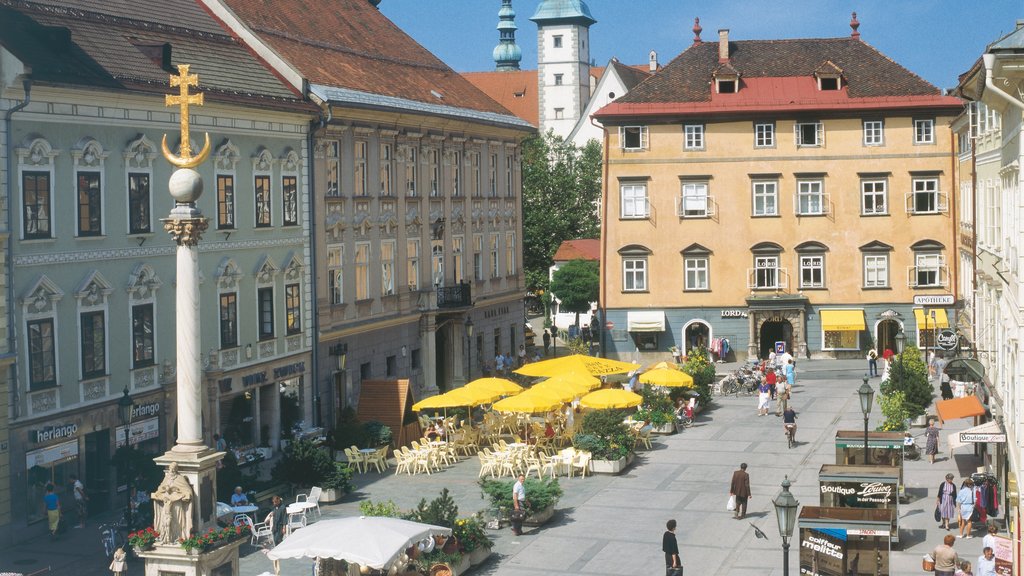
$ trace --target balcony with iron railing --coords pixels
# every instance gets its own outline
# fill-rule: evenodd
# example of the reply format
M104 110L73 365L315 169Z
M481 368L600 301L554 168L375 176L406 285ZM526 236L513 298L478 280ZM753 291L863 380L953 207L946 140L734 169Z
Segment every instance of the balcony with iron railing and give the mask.
M459 308L472 306L471 291L471 285L466 283L462 283L452 286L439 286L436 288L437 294L437 306L439 309L444 308Z

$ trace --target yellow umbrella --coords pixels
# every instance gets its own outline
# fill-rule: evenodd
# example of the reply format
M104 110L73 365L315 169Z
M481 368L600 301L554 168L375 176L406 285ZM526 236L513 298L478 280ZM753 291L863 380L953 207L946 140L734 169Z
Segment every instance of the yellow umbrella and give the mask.
M501 400L492 404L492 409L496 411L503 412L538 413L551 411L559 407L563 404L563 400L551 395L542 390L530 389L520 394Z
M602 384L600 379L588 374L571 372L557 375L550 378L544 382L549 382L553 381L558 382L564 381L576 386L580 386L585 387L588 391L600 388Z
M566 401L586 395L592 388L584 383L556 376L535 385L532 389L539 390L543 390L559 397Z
M500 397L500 394L489 392L476 390L472 390L462 387L448 392L425 399L413 405L412 409L415 411L420 411L432 409L443 409L454 407L473 406L490 402Z
M643 399L640 395L621 389L602 389L590 393L580 399L580 405L587 408L598 409L613 409L634 407L640 405Z
M490 392L494 392L503 395L508 395L517 394L523 391L523 388L517 384L507 379L490 377L486 378L480 378L472 381L466 384L465 388L476 390L484 390Z
M624 362L608 359L577 354L527 364L514 371L519 374L538 377L545 376L553 376L571 372L595 375L602 375L624 373L640 368L639 364Z
M649 384L657 386L674 387L693 387L694 383L693 379L689 374L673 368L658 368L641 373L639 381L644 384Z
M670 363L665 361L660 361L648 367L647 370L654 370L658 369L665 368L676 370L678 370L678 368L674 363Z

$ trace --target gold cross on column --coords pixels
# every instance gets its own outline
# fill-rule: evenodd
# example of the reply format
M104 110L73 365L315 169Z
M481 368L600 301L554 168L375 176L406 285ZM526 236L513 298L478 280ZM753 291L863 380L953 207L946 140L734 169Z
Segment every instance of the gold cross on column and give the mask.
M179 95L165 95L165 106L180 106L181 157L178 157L171 153L167 145L167 138L165 133L162 144L163 154L170 163L181 168L190 168L201 164L206 158L210 151L210 141L208 133L206 135L204 148L197 156L193 157L190 140L189 129L189 105L194 104L200 106L204 104L204 93L189 94L189 87L198 86L198 75L189 74L190 64L178 64L179 75L170 77L170 87L179 87Z

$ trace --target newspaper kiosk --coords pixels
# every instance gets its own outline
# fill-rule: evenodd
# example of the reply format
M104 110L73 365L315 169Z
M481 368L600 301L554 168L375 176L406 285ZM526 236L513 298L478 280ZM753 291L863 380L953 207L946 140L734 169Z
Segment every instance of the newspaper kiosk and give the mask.
M864 463L864 431L841 430L836 432L835 442L836 454L836 464L845 465L876 465L896 467L900 470L899 485L899 495L902 500L906 501L903 478L904 444L905 434L898 432L882 432L874 431L868 433L868 460Z
M798 531L800 540L799 571L800 575L819 576L889 576L890 536L891 517L897 513L893 509L842 508L803 506L798 518Z
M819 471L820 503L821 507L840 508L889 509L894 511L891 517L891 525L888 531L892 542L899 542L899 530L898 521L899 515L898 488L900 475L898 468L885 466L865 466L823 465Z

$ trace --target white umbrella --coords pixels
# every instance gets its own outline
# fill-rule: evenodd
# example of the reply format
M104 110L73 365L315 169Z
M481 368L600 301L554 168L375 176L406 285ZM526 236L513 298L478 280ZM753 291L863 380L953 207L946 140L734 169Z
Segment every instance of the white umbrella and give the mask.
M231 505L221 502L216 502L216 515L218 519L223 517L233 515L234 511Z
M405 549L420 541L437 535L449 536L452 529L388 517L348 517L339 519L324 520L299 529L289 536L279 545L268 552L268 558L274 561L287 558L332 558L380 570L393 563Z

